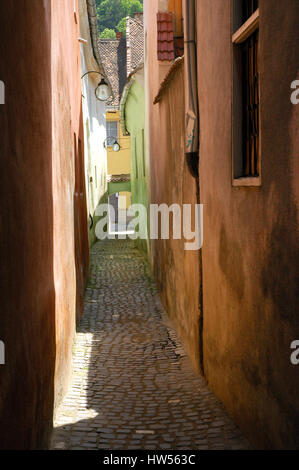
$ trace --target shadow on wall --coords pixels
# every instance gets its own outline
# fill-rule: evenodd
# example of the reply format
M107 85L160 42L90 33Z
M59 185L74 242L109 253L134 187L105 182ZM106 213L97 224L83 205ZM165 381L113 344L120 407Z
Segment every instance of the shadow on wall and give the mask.
M98 241L96 234L96 230L97 224L101 218L97 214L97 208L102 204L108 204L108 191L106 191L103 195L98 203L98 205L95 210L93 214L89 214L89 242L90 246L91 246Z
M81 103L80 114L80 135L78 140L74 134L74 148L75 170L75 183L74 206L74 225L75 247L76 281L76 315L77 321L78 323L83 313L84 297L84 293L89 272L89 251L88 234L87 211L86 189L85 182L84 147L83 140L83 126L82 105Z
M241 405L231 404L236 420L256 448L273 449L299 449L299 420L298 416L299 400L298 390L299 382L299 369L290 363L290 343L299 337L298 306L299 302L298 277L299 256L298 243L298 204L295 193L295 182L298 177L293 169L298 153L298 106L293 105L290 100L291 91L290 84L298 75L298 51L294 46L298 40L298 16L292 1L288 1L281 11L275 9L269 16L267 2L262 2L261 17L267 16L261 44L261 84L262 184L253 206L255 219L250 227L248 216L249 195L238 208L238 219L242 232L237 238L232 226L230 232L222 226L219 235L219 264L238 302L238 322L246 332L243 309L249 311L251 321L248 330L250 349L245 351L239 365L235 357L228 356L234 350L240 350L238 335L231 335L229 348L222 364L217 364L217 346L213 357L210 347L210 362L212 371L212 361L224 371L229 371L234 360L239 373L233 379L238 379L244 391ZM271 54L271 44L281 37L290 40L289 45L281 46L283 51L287 50L288 54ZM231 398L241 390L233 385L226 390ZM255 224L261 229L256 240L251 234L256 234ZM276 28L277 20L284 26L279 32ZM211 330L209 341L212 346L213 335ZM242 245L237 242L238 237Z
M277 122L284 122L284 131L281 138L273 138L273 129L265 125L262 130L263 138L267 141L269 146L267 152L271 162L271 156L276 155L278 160L282 157L279 174L272 168L268 168L267 175L268 186L266 190L269 195L269 206L273 208L272 219L269 223L271 230L267 235L265 242L266 250L266 256L263 262L260 278L264 298L270 301L273 309L271 323L267 324L269 338L275 338L272 353L277 359L274 367L271 358L267 353L264 358L267 374L266 387L268 393L279 406L279 411L282 417L283 426L279 427L278 434L281 444L281 448L299 449L299 420L298 416L299 400L298 390L299 382L298 368L294 368L289 359L291 342L299 337L298 307L299 303L299 280L298 273L299 259L298 236L298 207L295 201L295 191L294 182L296 178L292 165L295 161L297 151L291 147L291 136L295 142L296 129L295 122L295 112L298 130L298 107L294 106L290 100L283 102L272 98L278 91L267 87L267 94L265 98L271 100L271 107L267 106L271 111L272 117L277 116ZM283 79L281 83L288 85L298 73L297 48L288 51L287 65L280 68L283 72ZM289 28L298 39L298 17L294 16L290 21L294 24ZM280 95L285 96L284 90ZM263 160L267 160L266 153Z
M285 4L283 21L288 23L283 30L288 32L286 37L291 38L292 47L287 47L288 53L286 57L283 53L278 64L276 55L267 56L267 64L262 71L264 83L262 109L269 110L269 116L265 115L262 124L263 141L268 143L263 155L264 177L264 192L268 195L267 206L274 209L268 212L266 223L272 230L267 230L265 240L265 255L260 275L260 282L264 298L271 306L271 316L265 324L271 347L271 355L268 349L263 351L261 379L265 385L268 395L277 406L281 424L273 432L280 448L299 448L299 420L298 416L299 400L298 390L299 382L298 368L294 368L290 362L290 342L299 337L298 306L299 302L298 277L299 256L298 243L298 207L295 201L295 192L294 181L298 178L292 167L298 155L298 149L292 148L292 143L298 133L298 106L294 106L289 99L290 93L289 88L294 78L298 76L298 49L292 46L299 41L298 24L298 14L289 14L296 11L292 2L288 2L290 9ZM273 43L273 30L280 38L280 32L276 31L276 21L281 17L278 10L266 32L268 45ZM267 123L284 123L280 133ZM273 412L268 418L269 422L275 422L275 415ZM277 70L277 79L273 80L273 70ZM278 164L272 166L274 159ZM261 308L261 318L264 313ZM280 89L276 89L279 82Z
M51 3L38 0L12 0L8 2L0 2L0 76L6 86L6 104L0 107L0 191L2 228L0 232L1 286L0 338L6 345L6 365L0 367L0 449L41 449L47 447L52 425L54 394L54 376L56 347L55 336L55 295L53 271L53 210L52 187L52 113L51 68ZM33 74L32 63L36 68Z
M126 42L126 38L122 37L120 40L117 51L118 70L119 76L119 94L121 97L121 94L125 85L127 78L127 63Z

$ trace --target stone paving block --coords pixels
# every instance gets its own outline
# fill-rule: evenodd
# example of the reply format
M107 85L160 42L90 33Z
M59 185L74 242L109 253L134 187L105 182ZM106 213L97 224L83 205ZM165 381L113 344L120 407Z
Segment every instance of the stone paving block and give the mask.
M108 240L94 244L91 252L91 267L90 278L85 295L84 314L78 329L74 347L72 383L69 392L56 413L51 449L82 449L86 450L105 449L133 450L142 449L200 450L205 449L248 449L249 445L231 420L221 403L209 389L203 377L196 375L180 341L163 310L155 284L149 274L145 258L135 247L132 240Z

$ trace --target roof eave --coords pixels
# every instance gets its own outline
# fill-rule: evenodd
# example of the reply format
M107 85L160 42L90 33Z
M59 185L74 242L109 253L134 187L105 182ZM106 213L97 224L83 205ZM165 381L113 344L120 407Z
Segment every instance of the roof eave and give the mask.
M123 90L120 102L120 120L122 131L124 135L129 135L129 132L126 126L126 123L125 108L128 96L131 88L134 82L134 75L144 68L144 63L142 62L129 74L128 78Z
M100 56L98 48L98 35L97 16L97 12L96 7L95 0L86 0L90 28L90 32L93 50L94 56L98 64L100 71L108 84L113 95L112 87L110 81L105 72Z

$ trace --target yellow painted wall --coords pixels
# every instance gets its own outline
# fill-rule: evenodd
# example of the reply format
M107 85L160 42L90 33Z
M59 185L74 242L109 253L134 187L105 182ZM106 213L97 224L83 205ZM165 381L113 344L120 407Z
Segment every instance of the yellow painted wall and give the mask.
M131 167L130 160L130 136L124 136L121 129L120 122L120 116L119 111L111 112L106 112L106 121L118 121L118 134L117 138L121 148L119 152L115 152L110 148L107 149L107 170L109 175L130 174Z
M108 175L131 174L130 149L130 136L124 136L121 129L120 120L120 116L119 111L112 112L109 110L106 114L106 121L118 121L118 136L116 136L120 145L120 152L115 152L110 148L108 146L107 153L107 169ZM126 197L126 208L128 209L131 204L131 193L121 192L120 195Z
M131 193L129 192L120 192L119 195L123 198L127 198L125 199L120 199L119 208L122 209L128 209L131 205ZM125 200L125 204L123 204L124 202Z

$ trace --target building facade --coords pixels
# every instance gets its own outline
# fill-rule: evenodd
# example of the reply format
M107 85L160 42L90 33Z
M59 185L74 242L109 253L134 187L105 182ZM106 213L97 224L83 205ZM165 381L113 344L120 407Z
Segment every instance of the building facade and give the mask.
M299 3L294 1L276 2L269 0L247 3L248 10L241 11L241 2L212 2L199 0L197 16L198 86L200 109L200 197L204 207L203 286L203 355L205 374L211 386L254 445L260 448L299 448L298 396L299 370L290 361L290 343L299 336L298 309L298 144L299 107L291 103L291 83L298 78L298 36ZM241 83L245 92L240 95Z
M84 176L80 168L84 167L84 142L82 115L78 3L65 0L42 2L38 0L13 0L0 6L0 76L6 88L6 102L0 108L1 141L0 145L1 177L1 296L0 336L5 346L5 364L0 367L0 421L1 448L31 449L46 448L52 427L53 411L61 399L68 385L71 371L72 342L74 337L76 321L79 317L82 294L88 270L88 243Z
M120 183L118 190L116 184L119 179L125 179L130 181L130 172L131 168L130 161L130 137L123 134L120 122L120 110L119 108L122 91L126 81L127 55L126 38L119 32L116 39L100 39L98 43L99 51L105 72L111 83L113 95L106 103L106 136L105 145L107 149L107 163L108 179L113 184L108 184L108 195L115 199L115 195L117 196L116 205L117 212L126 212L131 204L131 196L130 191L123 191ZM119 144L119 150L115 152L114 143Z
M297 53L299 6L297 1L275 2L275 9L272 0L248 1L199 0L181 2L185 25L191 21L185 16L192 3L196 13L195 20L197 70L190 70L186 60L176 59L175 32L177 21L173 13L173 1L145 1L145 28L146 144L149 166L151 203L202 203L204 212L203 248L191 258L176 239L151 241L151 259L165 307L175 324L197 369L203 372L208 382L255 448L298 448L298 399L299 369L290 362L292 341L299 337L297 311L298 295L298 137L299 107L291 102L292 84L298 77L298 57ZM187 171L186 144L186 103L179 91L186 89L186 77L197 72L197 95L199 106L199 151L198 178Z
M185 107L184 84L184 65L182 45L182 3L162 1L145 2L145 72L146 94L146 141L149 181L150 204L167 204L169 207L177 203L181 208L185 204L195 205L198 201L198 185L196 179L190 174L185 157ZM169 240L150 240L150 257L152 269L158 284L164 307L171 318L184 342L196 370L200 371L201 363L200 351L201 345L200 332L201 296L200 258L198 251L184 251L184 239L174 240L171 235Z
M133 18L127 17L126 39L127 43L127 72L128 78L121 97L120 106L121 123L123 134L130 136L131 194L132 198L132 204L142 204L147 211L148 209L147 178L147 168L145 154L145 94L144 71L144 38L143 13L137 13ZM143 231L143 236L140 232L136 241L137 245L144 251L148 251L149 246L148 233ZM145 219L144 223L148 223Z
M85 180L87 203L87 218L89 241L90 246L95 242L96 238L95 229L97 221L96 210L99 203L107 202L107 151L103 144L106 138L106 111L105 102L99 101L96 96L95 91L101 79L105 75L99 54L97 43L97 39L98 33L96 21L93 19L95 15L95 8L94 4L85 2L87 0L80 0L79 4L80 12L80 34L82 41L80 45L81 53L82 93L83 125L84 130Z

